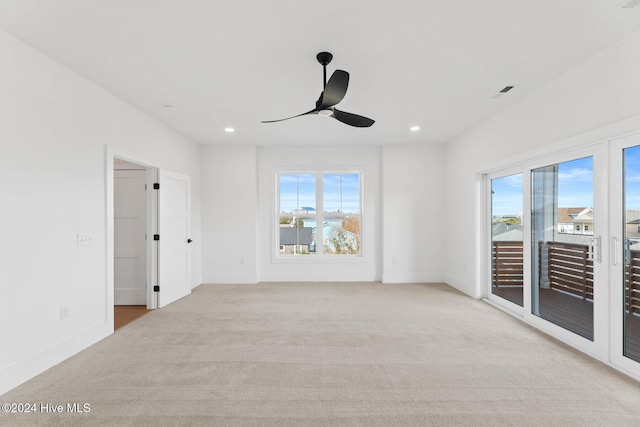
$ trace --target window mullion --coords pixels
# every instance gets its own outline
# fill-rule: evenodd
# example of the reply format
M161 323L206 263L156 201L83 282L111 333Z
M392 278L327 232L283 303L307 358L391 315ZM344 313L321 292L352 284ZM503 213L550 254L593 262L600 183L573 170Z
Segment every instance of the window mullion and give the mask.
M324 223L323 190L323 172L316 172L316 256L324 256L324 237L323 233L324 229L323 225Z

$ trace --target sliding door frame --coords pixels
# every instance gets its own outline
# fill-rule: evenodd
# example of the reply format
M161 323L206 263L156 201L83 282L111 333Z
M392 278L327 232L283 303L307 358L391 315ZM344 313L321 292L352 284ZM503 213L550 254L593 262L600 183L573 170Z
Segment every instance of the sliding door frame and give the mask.
M548 334L602 361L609 361L609 300L609 273L608 269L609 249L609 237L608 218L609 202L608 198L609 178L608 141L604 141L523 162L515 166L495 170L482 174L483 190L483 228L482 255L480 261L484 267L482 271L482 286L484 299ZM594 341L590 340L552 323L532 313L532 227L531 220L532 198L532 187L531 176L532 170L553 164L557 164L586 157L593 157L594 227L600 237L599 253L599 262L594 261L594 297ZM491 179L522 173L523 185L523 308L495 295L491 291Z
M609 249L607 244L609 240L608 219L608 171L609 167L608 156L608 142L599 143L526 162L523 166L523 171L526 177L525 191L525 210L527 218L525 222L525 266L528 266L525 283L525 297L524 319L533 326L601 360L608 360L609 308L609 278L608 265ZM593 306L594 340L590 340L552 323L532 313L532 226L531 222L532 196L531 174L533 170L550 165L562 163L586 157L593 157L593 182L594 236L597 240L595 251L597 256L593 263L594 275L594 298Z
M608 259L610 270L610 359L616 368L636 378L640 378L640 363L624 356L624 317L625 313L623 302L625 297L624 292L624 253L625 225L623 220L626 207L624 196L625 176L623 149L640 146L640 132L610 140L610 183L609 190L611 214L610 214L608 247L610 247L610 255Z
M523 173L523 169L521 165L517 166L501 169L488 173L482 175L484 202L482 207L484 212L482 249L481 254L482 258L482 262L485 267L482 272L483 278L482 282L483 292L483 298L522 317L524 313L524 308L512 302L498 296L492 292L492 269L491 265L492 253L492 180ZM526 235L526 221L524 221L525 212L527 212L524 202L526 198L524 193L526 184L525 181L525 175L523 174L523 220L525 224L524 234ZM525 262L523 262L523 279L526 283L527 272ZM523 282L523 298L527 299L526 286ZM524 249L523 260L527 259L526 256L526 245L523 240ZM527 303L523 301L523 305Z

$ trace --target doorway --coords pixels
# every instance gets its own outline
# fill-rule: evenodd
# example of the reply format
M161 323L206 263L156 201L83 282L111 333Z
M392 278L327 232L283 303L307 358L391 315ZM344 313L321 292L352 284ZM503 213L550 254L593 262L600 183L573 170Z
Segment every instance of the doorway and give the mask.
M106 299L106 323L114 325L115 307L120 304L139 305L149 310L163 307L187 295L191 292L191 199L191 180L189 175L160 168L157 162L146 160L107 145L105 149L106 157L106 226L107 233L106 252L107 276ZM136 186L135 190L121 190L130 184ZM143 302L141 295L147 297ZM144 194L140 188L145 188ZM139 209L133 209L134 204Z
M151 168L119 158L114 158L113 176L114 250L113 266L114 282L114 331L145 314L150 309L154 308L148 287L152 279L153 251L148 242L149 231L153 222L151 216L153 199L148 194L148 188L154 172Z

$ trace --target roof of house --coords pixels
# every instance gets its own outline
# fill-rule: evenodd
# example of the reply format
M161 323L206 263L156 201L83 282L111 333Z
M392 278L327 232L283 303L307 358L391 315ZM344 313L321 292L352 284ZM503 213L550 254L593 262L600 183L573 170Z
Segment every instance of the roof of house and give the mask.
M558 213L557 222L562 223L573 222L576 218L579 215L589 208L583 207L570 207L568 208L558 208Z
M632 210L626 210L625 214L625 218L627 222L627 224L639 224L640 222L640 210L634 209Z
M279 227L280 235L280 245L308 245L313 241L312 231L312 227Z
M493 240L500 241L522 241L523 237L523 226L505 223L499 222L501 223L492 224L492 236Z

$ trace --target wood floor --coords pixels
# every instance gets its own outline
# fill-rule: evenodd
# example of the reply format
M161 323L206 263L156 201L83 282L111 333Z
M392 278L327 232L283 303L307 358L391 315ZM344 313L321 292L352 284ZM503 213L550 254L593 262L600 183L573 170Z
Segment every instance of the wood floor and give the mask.
M142 316L146 314L149 310L143 305L139 306L123 305L115 305L114 308L114 330L118 330L120 328Z
M540 289L540 317L588 339L593 340L593 304L592 300L586 300L561 292L549 289ZM640 363L640 316L625 314L625 323L624 356ZM494 294L522 306L522 287L502 287L493 289Z

